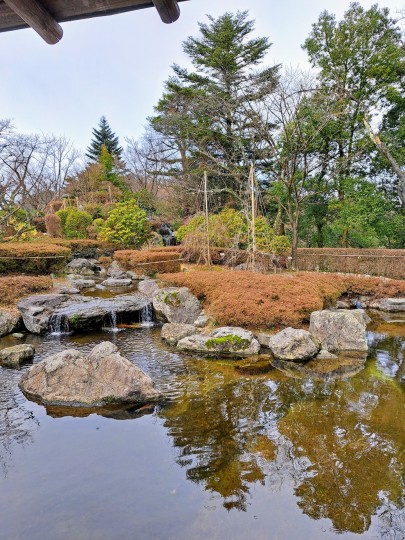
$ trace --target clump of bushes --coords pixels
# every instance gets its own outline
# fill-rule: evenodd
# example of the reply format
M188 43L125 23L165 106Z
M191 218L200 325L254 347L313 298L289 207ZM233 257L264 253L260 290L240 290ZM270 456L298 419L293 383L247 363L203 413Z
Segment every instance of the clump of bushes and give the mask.
M115 204L113 208L109 211L108 216L104 224L100 225L98 229L98 238L103 241L110 242L122 248L135 247L133 248L141 247L147 240L150 233L150 229L145 211L140 208L134 201L128 201Z
M210 215L209 220L209 237L210 245L214 247L229 248L237 248L246 249L248 246L250 233L249 228L249 224L244 214L233 209L226 208L218 214ZM268 221L264 216L258 216L255 221L255 233L257 250L270 253L277 255L286 255L290 250L290 242L286 236L276 236ZM203 241L206 234L205 226L205 220L203 214L197 214L186 224L178 228L175 234L177 242L185 243L189 252L193 244L202 245L207 243Z
M273 328L291 326L298 327L308 323L311 312L333 306L338 298L344 294L368 294L376 297L405 295L405 281L400 281L331 274L305 273L273 275L264 275L255 273L225 270L221 272L195 271L186 273L166 274L159 277L172 284L178 286L186 286L204 302L204 308L219 325L240 326L254 328Z
M45 217L45 224L46 230L49 236L53 238L58 238L62 237L63 232L62 229L62 225L61 220L59 216L55 214L47 214Z
M51 243L29 242L20 242L18 243L0 243L0 273L47 274L60 271L65 265L72 251L67 247Z
M12 306L22 297L33 293L46 292L52 288L52 281L49 277L41 276L24 276L18 275L14 276L0 277L0 304L8 307Z
M144 274L151 275L160 272L164 273L179 272L181 262L179 252L166 251L162 247L162 251L148 250L143 250L139 251L135 250L119 250L114 252L114 259L127 270L131 270L139 274Z

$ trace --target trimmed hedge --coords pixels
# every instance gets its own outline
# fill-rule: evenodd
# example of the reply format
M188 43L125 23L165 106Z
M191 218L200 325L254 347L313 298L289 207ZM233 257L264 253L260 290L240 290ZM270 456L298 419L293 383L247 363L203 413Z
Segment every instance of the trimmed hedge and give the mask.
M362 274L379 276L383 276L395 279L405 279L405 250L375 249L313 248L300 248L298 251L298 269L305 271L313 271L336 272Z
M12 275L14 276L0 277L0 304L3 306L13 307L16 302L22 297L33 293L46 292L52 289L52 281L49 277L41 276L30 276Z
M311 312L333 306L340 296L352 296L367 295L371 298L404 296L405 292L405 281L371 277L301 272L289 274L266 275L250 272L226 270L216 272L198 271L161 275L160 278L173 285L187 287L204 302L203 307L219 326L240 326L254 328L276 328L290 326L297 327L305 325L309 322Z
M140 274L144 274L151 275L159 272L166 273L175 273L180 271L181 267L180 268L181 261L179 253L165 250L158 251L156 250L143 250L139 251L135 250L119 250L114 252L114 259L122 265L126 270L130 270Z
M71 253L69 248L57 244L33 242L22 242L18 243L0 243L0 274L14 273L25 274L47 274L60 271L64 268Z

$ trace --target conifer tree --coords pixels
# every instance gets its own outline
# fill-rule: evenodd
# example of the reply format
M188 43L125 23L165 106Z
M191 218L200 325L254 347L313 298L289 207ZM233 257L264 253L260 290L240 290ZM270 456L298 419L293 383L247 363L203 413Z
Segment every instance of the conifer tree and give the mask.
M99 123L99 127L93 129L93 138L88 148L85 156L94 161L99 161L103 145L107 148L108 152L113 156L120 159L122 151L122 147L119 146L119 139L110 127L105 116L102 116Z

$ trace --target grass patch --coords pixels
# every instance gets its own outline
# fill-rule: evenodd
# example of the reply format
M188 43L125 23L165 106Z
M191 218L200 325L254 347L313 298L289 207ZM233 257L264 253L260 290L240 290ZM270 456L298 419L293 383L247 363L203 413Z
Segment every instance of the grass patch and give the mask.
M297 327L308 324L311 312L333 306L337 299L343 295L354 296L367 295L373 298L405 296L405 281L342 275L302 272L294 274L266 275L240 271L232 271L212 272L199 270L184 273L166 274L159 276L171 285L187 287L204 302L204 309L220 326L240 326L250 328L276 328L290 326Z

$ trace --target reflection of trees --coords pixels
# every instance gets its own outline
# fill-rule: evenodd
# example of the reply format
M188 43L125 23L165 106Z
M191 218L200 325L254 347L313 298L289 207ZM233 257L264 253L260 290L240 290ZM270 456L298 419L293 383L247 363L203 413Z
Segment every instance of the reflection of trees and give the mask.
M383 505L382 494L392 503L398 502L404 488L402 475L405 467L405 442L403 436L403 421L405 410L404 394L394 381L383 376L376 376L373 363L355 379L336 384L328 399L314 399L301 404L296 404L278 424L280 432L292 441L297 455L307 457L312 465L308 468L306 477L295 491L302 511L315 519L330 518L337 530L361 533L369 528L372 515Z
M39 424L32 412L26 409L24 405L25 400L18 390L18 381L21 374L17 371L4 369L0 368L0 466L6 476L12 457L12 452L14 444L24 444L31 443L33 439L32 434Z
M175 447L179 449L178 463L187 469L187 478L195 482L204 484L207 490L219 493L224 499L224 507L228 509L235 508L245 511L248 492L251 485L256 482L264 483L264 474L260 465L259 454L269 459L275 452L270 440L260 434L259 423L259 414L268 391L265 386L253 380L227 377L227 383L220 374L207 371L193 388L189 388L177 402L162 411L162 415L173 439Z

